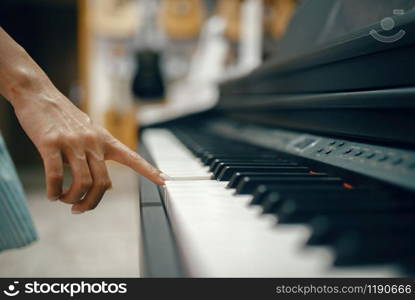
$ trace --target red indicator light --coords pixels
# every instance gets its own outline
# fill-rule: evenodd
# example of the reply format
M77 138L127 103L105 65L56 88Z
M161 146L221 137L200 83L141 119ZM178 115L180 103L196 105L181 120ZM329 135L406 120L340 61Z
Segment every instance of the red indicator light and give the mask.
M351 184L347 183L343 183L343 187L347 189L354 189L354 188Z

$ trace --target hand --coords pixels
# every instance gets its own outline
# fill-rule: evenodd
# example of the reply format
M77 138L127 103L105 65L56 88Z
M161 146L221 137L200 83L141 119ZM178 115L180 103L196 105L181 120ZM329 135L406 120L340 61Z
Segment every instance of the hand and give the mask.
M104 160L113 160L130 167L158 184L164 184L163 174L112 136L109 132L92 122L89 117L78 109L64 96L57 89L42 70L20 46L0 27L0 92L13 106L20 123L41 154L45 168L48 198L52 200L59 199L66 203L72 204L72 213L80 213L95 208L102 198L106 190L111 187L111 183ZM68 164L71 170L72 178L72 184L67 191L62 191L64 167L64 163Z
M42 89L42 93L36 92L22 95L20 100L14 104L15 112L21 125L37 148L44 162L47 188L47 195L50 200L59 200L72 205L72 213L81 213L95 208L102 198L104 193L112 186L104 160L113 160L130 167L137 172L143 175L157 184L164 184L163 175L136 153L116 139L105 129L93 123L89 117L81 111L56 89ZM68 164L71 170L72 184L66 192L62 190L63 181L64 163Z

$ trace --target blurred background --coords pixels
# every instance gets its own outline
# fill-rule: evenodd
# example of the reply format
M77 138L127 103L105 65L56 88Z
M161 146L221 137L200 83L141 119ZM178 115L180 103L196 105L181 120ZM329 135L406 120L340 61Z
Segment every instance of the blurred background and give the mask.
M137 149L137 133L140 127L213 107L217 100L219 83L248 73L277 53L276 48L301 0L18 0L2 0L0 4L1 25L34 59L45 71L60 91L90 115L94 121L104 126L123 142L133 149ZM64 204L47 202L45 196L42 164L36 150L23 132L6 101L0 101L0 127L24 185L32 213L40 238L38 242L22 249L0 253L0 276L139 276L139 239L138 178L136 174L115 164L109 163L114 188L109 192L96 210L80 216L73 216Z

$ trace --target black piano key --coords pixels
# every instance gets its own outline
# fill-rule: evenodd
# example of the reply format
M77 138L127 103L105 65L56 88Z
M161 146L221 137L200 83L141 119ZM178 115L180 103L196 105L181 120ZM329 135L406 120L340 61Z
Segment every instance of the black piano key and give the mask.
M330 215L318 216L311 221L310 225L312 229L312 233L307 243L309 245L319 245L328 244L334 242L342 233L347 232L363 233L369 235L375 232L378 233L385 233L396 232L397 234L402 233L415 233L415 214L405 213L396 213L386 212L388 213L372 214L368 214L366 213L341 216L335 215L336 216Z
M275 192L291 192L301 194L299 193L311 194L324 192L331 191L337 191L342 192L347 190L344 186L340 185L323 185L315 184L317 185L299 187L295 186L281 186L279 183L275 186L271 184L261 185L255 190L253 199L250 204L253 205L258 205L262 204L262 202L266 200L268 195Z
M296 172L293 168L297 167L289 164L271 164L273 165L257 166L259 165L253 166L228 166L223 168L222 171L212 175L212 179L216 179L219 181L229 181L235 173L240 173L244 172L255 173L277 173L281 172L286 173ZM306 176L313 175L305 172L304 175ZM296 169L302 171L305 169Z
M228 167L252 167L281 166L297 166L297 164L296 163L288 162L281 162L277 161L271 162L251 162L247 161L249 162L238 162L218 163L212 172L215 176L215 177L219 176L224 169Z
M415 202L408 199L404 199L397 201L381 197L370 199L369 194L365 197L358 197L354 198L343 195L332 199L333 201L326 197L316 198L311 201L308 199L298 199L294 198L283 202L280 207L273 211L278 217L278 221L281 223L297 223L308 222L314 217L320 213L338 215L350 213L371 213L394 212L415 212Z
M237 172L233 174L228 183L227 188L236 188L240 181L245 177L266 177L285 176L285 175L289 176L293 176L292 174L299 176L306 174L310 174L308 168L304 167L281 167L280 171L276 172L277 171L269 172ZM317 173L314 175L321 176L327 176L327 174L323 173Z
M356 233L348 233L341 236L333 246L335 257L334 266L345 266L367 264L390 263L398 262L407 259L413 259L415 251L415 240L413 237L413 233L391 234L375 234L367 235Z
M232 154L228 152L228 153L224 152L226 153L221 152L223 153L209 153L205 154L202 156L200 156L202 162L206 165L210 165L214 160L219 159L230 159L234 158L237 159L237 158L241 159L268 158L279 158L277 157L276 157L275 153L266 153L254 152L248 155L247 153L236 153Z
M214 172L218 166L222 165L231 164L255 163L261 163L259 164L266 163L276 163L274 162L283 163L290 163L286 160L285 160L274 158L262 158L264 159L259 158L255 158L249 157L251 158L240 159L242 158L236 159L216 159L211 163L209 167L209 171Z
M214 170L212 178L217 179L223 181L229 180L234 173L237 172L249 171L254 172L265 172L268 170L272 170L273 167L294 167L298 164L289 162L288 163L282 162L273 162L271 163L237 163L219 164L215 170Z
M331 201L330 205L342 206L335 201L347 201L352 198L348 196L338 197L338 191L330 192L331 191L326 191L323 193L308 194L308 198L306 201L314 206L314 210L301 209L302 202L300 201L305 199L297 199L296 197L306 196L295 193L288 193L274 192L267 195L261 204L264 214L272 213L278 216L278 223L302 223L307 222L313 218L318 213L327 212L323 209L327 206L326 202L321 199L322 195L333 195L333 201Z
M361 190L357 190L349 191L345 189L342 190L338 189L331 190L327 189L323 191L309 191L306 193L300 193L297 191L281 191L270 193L262 202L263 213L276 213L283 204L289 203L300 207L300 214L303 210L307 212L317 210L321 207L327 208L328 207L333 208L343 207L342 205L352 206L355 204L349 201L357 201L359 205L363 206L362 201L367 207L366 199L368 195L367 191ZM311 210L308 206L312 206Z
M328 177L328 175L324 173L315 173L311 174L307 172L300 172L298 173L293 171L287 172L286 171L267 173L261 173L257 172L253 173L244 173L250 175L244 175L238 176L235 174L232 176L227 186L227 188L237 188L240 183L244 181L245 178L249 178L254 177L260 179L258 178L262 178L265 180L272 177L285 177L289 178L294 177ZM252 194L255 194L255 190L254 193Z
M303 176L299 177L294 177L290 178L284 177L271 177L265 179L261 177L246 177L241 181L236 190L236 194L253 194L256 188L260 185L268 184L273 185L278 189L278 183L282 189L286 186L292 186L290 187L301 189L306 186L319 185L324 185L326 186L330 185L334 185L341 186L343 182L341 178L335 177L329 177L307 176Z
M278 156L274 154L261 154L257 153L254 155L240 155L242 154L236 155L228 155L230 154L224 155L218 155L211 159L206 161L206 165L210 166L214 163L222 161L230 161L234 160L236 161L241 160L239 161L252 160L254 159L259 160L275 160L280 161L280 160L279 156Z

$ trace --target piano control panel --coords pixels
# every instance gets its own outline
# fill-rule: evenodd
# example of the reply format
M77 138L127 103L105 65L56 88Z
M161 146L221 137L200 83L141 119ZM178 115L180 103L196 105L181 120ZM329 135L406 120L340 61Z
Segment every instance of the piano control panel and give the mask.
M227 136L280 151L314 160L345 169L415 191L415 151L394 148L361 143L342 139L337 139L309 134L299 133L292 131L264 127L255 125L237 124L225 121L210 125L212 129L218 131Z

